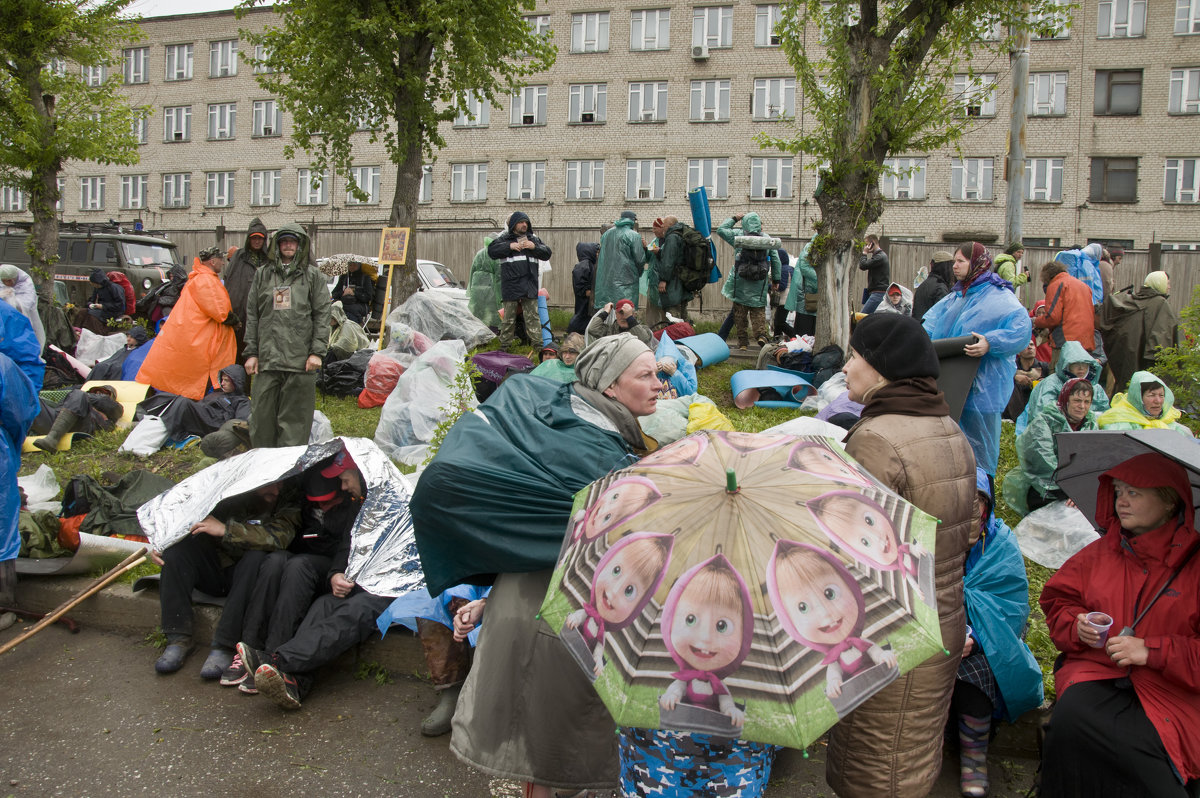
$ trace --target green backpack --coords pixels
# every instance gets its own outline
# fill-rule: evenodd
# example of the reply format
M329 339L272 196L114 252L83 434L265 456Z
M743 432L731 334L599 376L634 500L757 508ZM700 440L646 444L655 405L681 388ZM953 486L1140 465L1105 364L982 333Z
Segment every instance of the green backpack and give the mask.
M688 225L682 225L683 229L680 234L683 245L683 259L677 274L685 291L696 294L708 283L714 264L710 240Z

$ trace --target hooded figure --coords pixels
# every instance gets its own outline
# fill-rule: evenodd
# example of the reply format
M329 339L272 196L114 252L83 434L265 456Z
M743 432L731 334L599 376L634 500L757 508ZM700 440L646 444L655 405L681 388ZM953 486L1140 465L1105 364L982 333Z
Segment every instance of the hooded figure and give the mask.
M912 316L912 291L898 283L892 282L889 286L884 299L873 312L878 313L891 313Z
M815 318L816 304L819 287L817 272L809 261L811 246L811 241L806 243L799 254L794 258L792 279L790 280L784 306L787 311L811 316ZM805 330L811 334L813 330Z
M733 227L737 223L734 217L729 217L714 232L734 249L735 266L730 269L722 288L722 295L733 301L733 324L740 348L747 348L751 333L759 345L765 343L769 333L765 309L768 304L771 286L777 285L781 279L782 265L777 249L767 249L767 261L769 265L766 277L757 280L747 279L739 275L738 261L742 254L742 247L737 246L738 231ZM740 218L742 236L763 236L761 219L757 213L748 213Z
M498 311L502 304L499 263L488 254L488 248L496 237L488 234L484 239L484 245L475 255L468 278L467 286L468 308L472 315L490 327L497 328L502 324Z
M501 294L504 310L499 342L502 349L511 346L518 308L524 317L526 332L533 346L542 340L537 301L540 266L541 261L550 259L552 252L533 232L531 221L525 212L516 211L509 217L506 230L487 247L487 255L500 263Z
M1146 370L1153 366L1158 348L1174 347L1178 344L1178 319L1168 302L1169 286L1166 273L1154 272L1148 275L1141 288L1132 292L1124 291L1109 295L1102 305L1096 323L1104 342L1104 348L1116 386L1125 386L1135 371Z
M593 242L578 242L576 246L577 262L572 271L572 284L575 301L575 312L568 326L567 333L583 333L591 316L591 299L594 288L598 255L601 244Z
M610 302L614 304L621 299L630 299L636 310L639 299L639 282L648 256L641 236L634 228L637 216L626 210L615 222L613 226L602 235L598 253L592 304L593 309L600 309Z
M1190 429L1177 421L1183 415L1174 405L1174 394L1170 387L1149 371L1137 371L1131 377L1127 393L1114 395L1111 408L1097 419L1100 429L1113 430L1152 428L1172 429L1188 437L1194 437ZM1155 413L1151 404L1160 404L1160 410Z
M268 260L267 249L268 230L259 218L255 217L250 223L244 244L230 257L228 265L224 273L224 284L230 298L233 311L241 321L245 319L247 300L254 274ZM236 328L239 356L244 345L244 337L245 329L243 324Z
M1091 292L1087 285L1070 275L1063 264L1056 261L1043 265L1040 274L1046 297L1046 303L1042 310L1035 311L1033 322L1035 328L1050 329L1052 345L1056 349L1060 349L1066 341L1077 341L1090 351L1099 351L1094 322L1094 306Z
M45 347L46 335L38 310L37 292L33 282L29 275L14 265L5 264L0 267L0 297L22 313L29 321L40 346Z
M329 345L328 361L344 360L359 350L370 347L371 341L363 328L355 322L347 318L341 302L334 301L331 306L331 321L332 329Z
M205 250L195 260L184 291L144 360L136 378L138 382L150 385L159 391L200 400L209 388L220 389L220 370L236 361L236 342L233 327L241 321L232 311L229 297L219 277L223 264L223 252L214 247Z
M1085 377L1092 383L1094 391L1092 409L1097 417L1110 408L1109 398L1100 382L1101 364L1076 341L1067 341L1063 347L1053 373L1034 386L1025 409L1016 421L1015 434L1020 435L1039 413L1055 405L1060 391L1069 380L1075 377ZM1086 370L1079 364L1086 364Z
M368 273L358 261L352 260L347 263L348 272L338 277L332 292L333 302L341 302L347 318L360 325L364 323L371 310L375 294L376 278L374 273Z
M657 246L648 253L649 271L647 298L650 302L663 310L678 311L681 316L694 295L685 290L680 276L687 253L683 238L685 225L672 215L655 221L655 228Z
M243 367L233 364L221 370L222 385L220 390L212 392L199 401L175 400L162 412L161 416L166 426L169 440L182 441L190 436L203 436L216 431L226 422L234 419L247 420L250 414L250 400L245 393L247 375Z
M928 277L914 290L912 316L921 322L927 311L950 292L955 282L952 270L954 255L946 251L936 251L931 259Z
M94 269L88 279L95 287L89 301L88 314L104 323L111 319L117 318L125 312L126 304L126 295L122 288L111 281L106 273L100 269Z
M126 331L126 345L108 358L97 363L88 374L88 380L123 380L123 368L129 354L146 343L149 339L145 328L138 324Z

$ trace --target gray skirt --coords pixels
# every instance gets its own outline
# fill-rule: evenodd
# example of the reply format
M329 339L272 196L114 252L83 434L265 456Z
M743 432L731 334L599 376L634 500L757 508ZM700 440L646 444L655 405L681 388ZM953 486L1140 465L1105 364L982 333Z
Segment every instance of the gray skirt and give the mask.
M454 716L451 749L462 761L490 775L574 790L616 788L619 774L616 725L588 679L547 624L536 616L546 594L552 570L499 576L489 597L472 668L465 683Z

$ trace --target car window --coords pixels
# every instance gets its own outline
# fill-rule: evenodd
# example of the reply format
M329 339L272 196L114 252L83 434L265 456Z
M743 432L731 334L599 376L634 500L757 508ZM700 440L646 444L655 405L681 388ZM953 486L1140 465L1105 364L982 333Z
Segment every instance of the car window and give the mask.
M89 244L88 240L73 240L69 242L69 251L66 257L69 263L88 263L87 255Z
M96 241L93 248L92 262L99 264L117 263L115 247L111 241L103 241Z
M132 242L122 241L120 245L124 254L126 263L131 266L156 266L161 265L169 268L177 263L175 248L144 242Z

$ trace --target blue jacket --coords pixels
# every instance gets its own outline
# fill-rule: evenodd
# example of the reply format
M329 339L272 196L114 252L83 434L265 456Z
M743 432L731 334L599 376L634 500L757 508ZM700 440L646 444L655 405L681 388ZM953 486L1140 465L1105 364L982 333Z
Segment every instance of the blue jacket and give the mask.
M16 559L20 548L20 537L18 527L20 496L16 480L21 461L21 448L27 432L39 410L38 396L32 383L21 367L7 353L0 349L0 457L0 562ZM0 305L14 313L28 326L30 322L3 302Z

